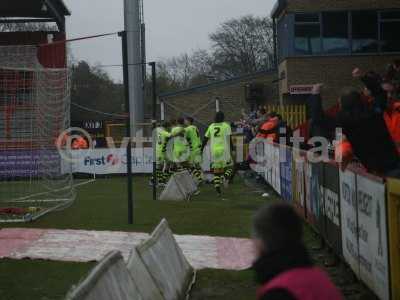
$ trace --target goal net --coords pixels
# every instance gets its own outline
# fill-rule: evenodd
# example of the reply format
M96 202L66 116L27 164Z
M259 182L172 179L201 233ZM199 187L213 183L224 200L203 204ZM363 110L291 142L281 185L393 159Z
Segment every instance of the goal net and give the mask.
M70 124L70 72L68 68L51 69L43 67L38 60L38 46L0 46L0 222L21 222L33 220L51 211L63 208L71 204L75 197L71 165L63 161L57 146L57 138Z

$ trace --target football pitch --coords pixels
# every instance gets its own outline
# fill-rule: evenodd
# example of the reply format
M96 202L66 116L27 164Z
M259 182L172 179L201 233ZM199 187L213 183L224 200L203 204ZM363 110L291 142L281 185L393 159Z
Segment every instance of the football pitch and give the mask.
M134 178L134 199L135 203L134 218L134 225L127 225L126 178L116 178L100 179L77 188L78 195L74 205L62 211L52 213L32 223L7 225L2 227L14 227L70 229L151 232L162 218L166 218L175 234L209 235L214 236L237 237L250 238L252 216L258 208L271 199L261 197L262 191L248 186L239 178L226 190L223 199L217 198L211 185L203 185L200 195L194 197L191 202L161 202L152 200L151 188L148 184L149 177L138 177ZM70 287L78 282L93 267L94 263L73 263L26 260L0 260L0 299L8 300L15 299L21 300L42 299L62 299ZM255 291L256 287L253 281L253 275L251 271L239 271L203 270L198 273L197 282L192 293L191 299L251 299L255 297Z

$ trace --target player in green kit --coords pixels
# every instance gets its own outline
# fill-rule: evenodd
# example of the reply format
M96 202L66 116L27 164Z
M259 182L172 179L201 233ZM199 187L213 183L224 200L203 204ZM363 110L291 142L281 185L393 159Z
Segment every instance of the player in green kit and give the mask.
M172 160L177 171L183 170L189 157L189 151L188 144L185 138L184 118L179 118L174 125L171 130L172 146Z
M168 142L172 135L168 132L169 124L168 122L164 122L161 126L157 127L156 132L157 137L156 146L156 152L157 174L157 179L158 183L162 184L166 184L168 180L169 175L168 171L167 150L167 146Z
M188 143L190 151L189 163L193 176L197 179L198 183L202 183L203 179L201 166L202 158L202 143L199 131L197 127L193 125L193 121L194 121L192 117L185 117L185 124L186 125L185 132L185 137Z
M215 119L215 123L213 123L208 127L203 144L203 150L206 145L208 141L210 141L211 155L212 168L214 176L213 182L216 190L219 195L221 195L221 185L224 181L226 169L232 164L231 151L231 133L232 135L231 127L228 123L224 122L225 117L223 112L217 112Z

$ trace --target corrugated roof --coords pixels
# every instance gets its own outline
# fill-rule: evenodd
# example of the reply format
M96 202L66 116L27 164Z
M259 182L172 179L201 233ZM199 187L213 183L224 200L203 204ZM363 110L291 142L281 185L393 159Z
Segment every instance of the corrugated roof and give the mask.
M0 17L7 17L11 18L15 17L28 18L55 18L52 14L50 9L43 10L43 4L47 2L54 7L61 16L68 16L71 14L63 0L45 0L47 1L39 0L8 0L6 1L2 0L0 3Z
M267 75L275 73L277 74L278 76L276 69L271 70L267 70L261 71L254 73L236 77L225 80L214 82L207 84L195 86L187 89L181 90L175 92L165 93L159 95L160 98L164 99L176 96L184 95L206 90L213 87L218 87L225 86L237 83L238 82L246 80L250 80Z

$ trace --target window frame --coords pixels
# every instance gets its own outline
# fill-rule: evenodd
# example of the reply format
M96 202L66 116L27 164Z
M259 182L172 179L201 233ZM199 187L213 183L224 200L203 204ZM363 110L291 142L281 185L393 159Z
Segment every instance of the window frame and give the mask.
M400 25L400 17L395 19L384 19L382 18L382 14L386 12L388 12L391 10L379 10L378 13L378 38L379 38L378 42L378 46L379 50L378 50L380 54L398 54L400 53L400 49L396 51L382 51L383 46L382 35L382 24L385 23L398 22ZM400 9L393 10L400 13Z
M355 56L376 55L382 54L381 53L381 45L380 24L380 12L379 10L365 9L363 10L350 10L349 13L349 20L350 40L350 55ZM368 52L359 52L353 51L353 12L376 12L377 16L377 25L376 23L377 29L377 42L378 46L376 51Z
M400 24L400 19L382 19L382 14L386 12L396 11L400 13L400 8L391 10L387 9L380 10L368 9L339 10L335 11L323 11L310 13L300 12L292 12L294 20L293 25L293 36L292 41L287 45L291 45L292 49L293 57L307 57L330 56L359 56L382 55L396 55L400 54L400 48L398 51L388 52L382 51L382 36L381 32L382 28L382 23L389 22L398 21ZM349 46L348 51L341 53L326 53L323 44L323 13L328 13L330 12L338 12L347 13L348 23L348 30ZM378 37L377 35L378 43L378 47L377 51L367 52L362 52L362 53L353 51L353 23L352 12L356 12L354 11L363 12L361 11L370 12L372 11L377 13L377 21ZM312 54L301 54L296 51L296 43L295 45L296 38L295 33L296 29L296 25L315 25L320 24L320 41L319 43L321 51L320 53ZM313 14L319 16L319 22L296 22L296 15L300 15L302 14Z
M318 12L316 13L294 13L294 19L293 26L294 24L293 33L293 44L292 44L294 56L319 56L324 54L322 46L322 12ZM316 54L301 54L297 53L296 48L296 26L299 25L319 25L320 30L319 31L319 44L320 52ZM318 15L318 23L317 21L313 22L297 22L296 19L296 15L305 15L303 14Z
M339 11L326 11L319 13L321 14L320 18L321 30L321 37L320 35L321 41L321 46L322 54L326 55L327 56L331 56L346 55L351 54L352 50L352 30L350 16L350 11L345 11L341 10ZM324 46L324 41L323 43L324 38L323 33L324 33L324 29L323 14L327 14L325 13L343 13L347 15L347 29L348 43L348 47L347 51L340 53L329 53L325 51Z

